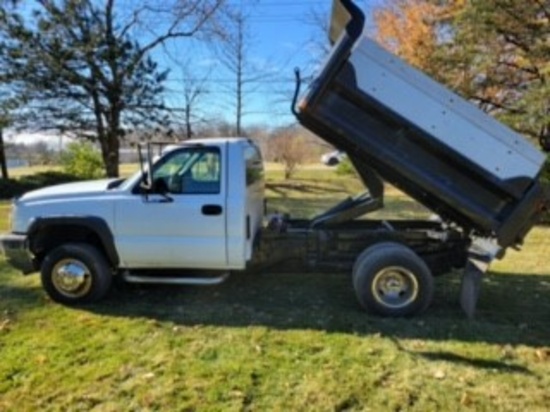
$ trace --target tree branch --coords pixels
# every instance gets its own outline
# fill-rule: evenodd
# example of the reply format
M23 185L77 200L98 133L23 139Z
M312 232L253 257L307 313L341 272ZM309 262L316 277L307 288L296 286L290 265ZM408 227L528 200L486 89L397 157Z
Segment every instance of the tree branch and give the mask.
M176 29L180 23L179 19L173 22L170 27L164 35L159 36L141 48L140 53L136 56L134 65L140 62L147 53L167 40L172 38L191 37L197 33L203 26L217 11L225 0L217 0L215 4L207 11L203 15L195 25L190 29L186 31L177 31Z

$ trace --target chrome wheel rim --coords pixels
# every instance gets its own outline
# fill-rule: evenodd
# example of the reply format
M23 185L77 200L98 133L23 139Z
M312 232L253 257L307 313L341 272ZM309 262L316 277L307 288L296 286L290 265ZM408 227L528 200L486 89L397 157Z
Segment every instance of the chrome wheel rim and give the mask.
M376 274L372 283L372 293L376 301L380 304L392 309L401 309L412 303L418 297L419 288L417 279L411 271L402 267L395 266L382 269Z
M68 258L59 261L52 269L52 282L57 291L63 295L70 298L79 298L85 296L89 291L92 285L92 278L91 273L87 266L79 260Z

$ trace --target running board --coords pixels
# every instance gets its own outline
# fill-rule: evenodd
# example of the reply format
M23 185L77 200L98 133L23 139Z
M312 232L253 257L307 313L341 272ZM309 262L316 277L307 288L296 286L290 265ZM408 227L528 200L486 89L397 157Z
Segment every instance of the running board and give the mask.
M127 283L146 284L157 284L180 285L190 285L211 286L220 284L229 278L230 274L229 271L218 277L208 277L204 278L198 277L170 277L148 276L143 276L133 275L128 272L124 272L121 276Z

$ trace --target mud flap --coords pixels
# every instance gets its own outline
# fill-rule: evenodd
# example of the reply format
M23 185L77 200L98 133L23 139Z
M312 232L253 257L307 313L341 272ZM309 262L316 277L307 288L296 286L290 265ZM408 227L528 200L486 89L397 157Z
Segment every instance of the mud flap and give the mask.
M462 309L470 320L474 317L480 293L482 277L486 270L479 266L477 261L470 258L464 270L461 287L460 304Z
M483 276L487 271L491 263L499 252L499 248L493 243L484 239L479 239L473 243L468 253L468 259L465 267L461 285L460 306L470 320L474 317L481 289L481 284Z

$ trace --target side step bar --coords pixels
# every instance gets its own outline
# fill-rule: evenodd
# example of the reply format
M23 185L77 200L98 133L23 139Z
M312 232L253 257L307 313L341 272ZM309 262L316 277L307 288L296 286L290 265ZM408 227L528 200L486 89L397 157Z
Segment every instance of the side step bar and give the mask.
M127 283L144 284L157 284L180 285L188 285L211 286L220 284L229 278L231 272L227 272L217 277L170 277L148 276L133 275L127 271L122 273L122 277Z

